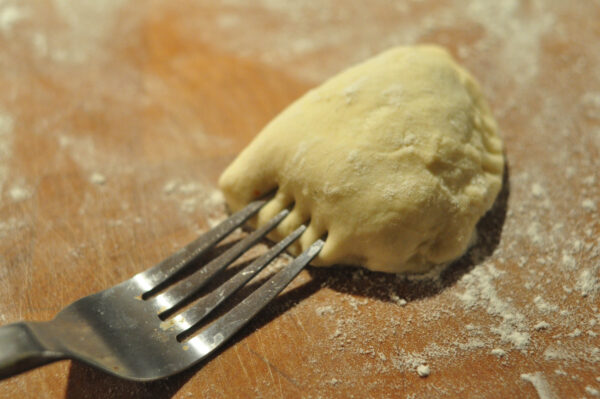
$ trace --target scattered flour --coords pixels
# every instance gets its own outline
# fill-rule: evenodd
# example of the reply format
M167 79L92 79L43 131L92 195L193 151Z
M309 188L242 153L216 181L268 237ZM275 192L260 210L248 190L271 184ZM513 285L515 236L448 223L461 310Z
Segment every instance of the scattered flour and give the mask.
M5 34L9 33L12 29L14 24L23 19L27 17L28 13L21 8L13 5L9 5L3 6L0 2L0 30Z
M528 18L518 18L520 2L511 0L510 1L496 2L488 4L483 2L472 2L466 10L468 17L486 26L486 32L490 40L500 40L501 44L498 50L502 59L510 59L514 61L512 65L504 65L506 72L510 71L511 75L521 83L527 82L538 74L540 53L539 43L545 32L553 26L554 16L542 12L540 4L535 4L537 18L536 23L528 23Z
M465 343L458 343L458 347L461 349L465 351L483 348L485 348L487 343L480 339L476 338L471 338Z
M96 136L83 134L79 133L75 134L70 134L62 133L57 136L57 140L62 154L72 159L83 172L91 179L95 174L99 174L97 169L110 170L115 170L121 173L124 172L123 167L124 161L119 157L117 153L110 151L104 151L101 145L99 144L100 140Z
M526 317L507 301L502 299L499 295L496 288L495 280L504 274L492 265L480 265L461 278L460 285L465 288L463 292L456 295L467 309L471 309L484 308L490 315L501 318L500 324L490 329L499 336L502 342L511 344L517 349L524 350L529 344L530 336L527 330Z
M538 183L534 183L531 188L531 191L534 196L534 197L539 198L543 197L545 195L545 191L542 186Z
M533 245L539 246L543 245L543 237L540 231L541 227L540 223L533 221L527 227L526 232L531 241Z
M12 200L16 202L21 201L27 199L31 196L31 192L27 189L23 187L17 186L12 186L9 191L9 195Z
M553 392L550 386L544 376L541 372L536 372L529 374L521 374L521 379L525 381L530 382L535 388L540 399L557 399L557 396Z
M90 182L97 185L102 185L106 182L106 178L104 175L97 172L94 172L90 177Z
M170 194L173 193L177 186L178 182L175 180L171 180L164 184L163 188L163 192L166 194Z
M585 392L590 395L594 397L600 397L600 391L597 389L591 386L586 386L585 388Z
M190 182L179 185L178 190L183 194L195 194L201 192L204 188L204 186L198 182Z
M584 111L586 116L593 119L600 119L600 92L587 92L581 97L580 103Z
M212 209L223 207L225 200L223 195L221 191L216 189L212 189L209 193L204 200L204 205L207 209L211 210Z
M417 374L421 377L428 377L430 374L431 370L429 365L419 365L416 370L417 370Z
M408 302L404 299L400 298L395 301L399 306L405 306L407 303Z
M6 237L14 233L14 231L26 226L25 222L14 217L11 217L5 220L0 220L0 238Z
M560 294L590 305L599 291L600 258L593 253L600 245L591 241L598 234L600 226L593 221L569 236L569 220L549 226L547 215L560 215L560 187L538 179L544 172L532 172L527 177L521 170L530 170L530 166L524 161L511 169L511 202L500 248L504 255L495 254L494 265L478 263L448 290L460 291L455 316L466 311L470 319L481 317L480 325L467 325L456 333L469 339L458 342L454 331L440 333L439 346L430 345L419 353L378 353L382 363L389 359L398 368L417 371L435 359L451 359L462 352L487 348L484 352L502 359L510 349L527 350L531 356L537 355L562 367L576 361L600 362L600 349L584 345L584 340L593 341L595 331L588 330L586 338L557 340L540 354L538 337L550 337L550 333L529 335L529 329L540 331L549 329L550 324L539 319L551 317L552 331L571 331L568 337L580 337L573 321L577 312L552 295L545 301L553 267L563 272L564 287ZM454 26L447 7L435 7L412 28L390 29L376 23L380 16L366 12L359 18L362 25L372 27L357 37L344 10L331 3L284 2L261 0L250 6L244 0L226 0L233 6L215 16L216 30L207 34L219 36L224 50L258 59L277 68L287 69L310 81L320 81L343 66L366 57L391 45L421 41L430 34ZM543 42L553 43L547 35L554 19L543 7L549 7L543 2L528 3L530 13L541 16L535 19L517 17L526 6L516 0L490 4L482 2L470 4L461 19L483 29L476 43L458 48L459 57L481 54L473 58L473 65L482 60L498 66L483 83L488 93L503 93L502 98L491 96L501 117L504 111L518 114L518 98L541 71L540 49ZM47 37L38 31L30 37L39 53L55 61L75 63L102 56L101 43L109 37L123 0L73 2L56 0L56 9L69 34L64 37ZM165 200L172 201L187 221L195 211L208 211L208 223L211 227L223 218L224 201L219 191L198 182L173 179L161 186ZM105 165L103 152L89 137L60 135L57 142L88 175ZM13 139L13 118L0 111L0 194L4 194ZM510 261L520 266L525 276L514 289L528 288L535 299L523 307L510 297L511 286L504 279L510 275ZM404 312L397 320L390 319L383 330L373 333L372 342L402 333L410 327L409 308L392 307L395 313ZM574 206L573 212L597 212L597 179L592 174L583 180L586 190ZM351 334L358 329L354 320L348 319L338 324L332 339L348 347L365 345L361 334ZM19 28L18 22L28 15L23 9L12 5L3 7L0 0L0 33L8 34ZM591 119L599 120L600 92L595 88L581 98L581 112ZM523 380L532 383L542 399L555 397L544 376L538 372L520 376ZM532 246L532 252L519 259L511 259L511 243L521 238L515 231L523 231L523 236ZM277 24L264 24L258 13L238 12L253 7L262 8L276 17ZM24 224L13 218L0 221L0 236L7 235ZM592 168L582 169L581 165L566 166L559 176L572 177L580 173L594 173ZM515 77L520 88L511 90L494 82L496 78ZM383 296L400 305L405 305L404 292L383 291ZM311 64L304 57L329 52L336 53L330 57ZM414 0L398 7L398 15L405 14L420 2ZM338 309L328 304L314 310L321 317ZM510 144L510 132L507 128L507 157L520 150ZM416 283L430 277L401 277L398 282ZM348 304L357 314L368 305L355 301ZM6 193L10 199L23 198L23 193L13 188ZM545 114L540 128L546 128L557 121ZM315 23L304 24L302 17L313 13ZM431 312L418 321L440 318L440 314ZM596 396L597 390L589 384L585 389L588 395ZM344 43L353 42L352 52L343 53ZM499 339L508 349L495 348ZM555 374L559 376L568 374L557 367ZM558 314L555 302L566 308ZM539 213L531 212L523 204L536 208ZM539 106L552 111L547 101ZM509 262L496 261L500 256L506 256ZM419 309L422 301L414 301L415 309ZM254 33L250 35L239 35L240 30ZM264 26L269 26L269 35L264 34ZM120 226L120 219L108 223ZM486 338L490 331L498 337ZM491 322L482 320L491 315ZM551 141L548 147L557 148ZM338 379L330 379L332 386Z
M596 293L600 290L600 282L598 277L598 273L600 270L600 261L593 267L584 269L580 272L576 282L576 289L580 292L582 297L594 297Z
M162 187L162 191L166 199L172 200L178 204L180 212L185 214L202 213L206 215L208 227L211 228L219 224L226 216L225 205L225 201L221 192L212 186L196 181L183 181L180 179L171 179L164 183Z
M327 306L316 307L315 311L318 316L322 316L328 314L333 314L334 312L333 306L329 305L325 305Z
M495 356L499 357L500 358L506 356L506 351L500 348L493 348L490 353Z
M579 328L575 328L571 333L567 334L567 336L573 338L579 337L582 335L582 331Z
M408 371L415 370L420 366L427 365L430 363L427 359L434 359L437 361L441 361L444 359L450 359L456 356L460 352L455 347L451 347L436 343L431 343L419 352L408 352L401 348L397 348L396 352L390 356L392 363L396 369L403 371Z
M571 255L567 253L563 252L562 259L561 258L562 265L565 269L572 270L576 269L576 262L575 258Z
M126 0L82 1L74 2L67 0L54 0L53 5L57 12L62 24L66 27L64 34L60 31L55 35L60 37L60 46L54 44L53 40L45 40L45 45L41 46L44 54L48 54L52 61L69 64L81 64L93 59L97 61L106 55L103 49L103 41L109 39L114 32L114 27L119 21L119 14Z
M538 323L534 326L534 329L538 331L542 330L546 330L550 328L550 324L549 323L545 321L542 321Z
M584 199L581 203L582 208L589 212L595 212L597 209L595 202L591 199Z
M534 302L536 306L542 313L546 313L555 312L558 310L558 306L553 304L550 304L544 300L541 296L537 296L534 298Z
M389 292L389 300L399 305L400 306L405 306L407 303L408 302L404 299L399 297L397 293L395 292L394 291L392 287L390 287Z
M576 356L569 350L565 348L551 345L543 352L543 356L545 360L551 360L549 361L558 360L572 361L576 359Z

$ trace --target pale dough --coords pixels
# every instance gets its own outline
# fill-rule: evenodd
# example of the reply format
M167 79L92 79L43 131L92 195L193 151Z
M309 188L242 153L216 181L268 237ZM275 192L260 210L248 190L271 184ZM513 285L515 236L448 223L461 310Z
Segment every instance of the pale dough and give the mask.
M478 85L468 72L457 64L445 50L435 46L396 47L342 72L304 95L269 123L254 140L222 174L219 184L231 209L237 210L266 193L275 190L275 196L260 212L254 223L261 225L285 207L293 206L292 212L270 236L277 241L308 220L310 226L290 251L295 254L326 233L326 243L313 265L359 264L371 270L390 272L426 272L434 265L451 261L465 252L473 236L476 223L491 206L501 188L504 161L496 124Z

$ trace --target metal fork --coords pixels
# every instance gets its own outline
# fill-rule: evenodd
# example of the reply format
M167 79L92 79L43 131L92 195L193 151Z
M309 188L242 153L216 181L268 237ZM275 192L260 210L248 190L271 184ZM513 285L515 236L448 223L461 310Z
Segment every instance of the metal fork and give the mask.
M197 327L209 313L251 279L303 233L307 226L301 226L216 289L202 297L190 307L173 317L182 306L190 302L207 282L259 241L289 214L289 210L283 210L266 224L248 235L225 252L187 277L174 283L183 270L258 212L266 202L262 200L252 203L162 262L111 288L83 298L71 304L58 313L53 320L45 322L19 322L0 327L0 379L64 358L78 360L116 376L135 381L149 381L173 375L197 363L215 350L237 332L291 282L298 273L318 254L325 242L321 239L316 240L309 248L233 308L202 330Z

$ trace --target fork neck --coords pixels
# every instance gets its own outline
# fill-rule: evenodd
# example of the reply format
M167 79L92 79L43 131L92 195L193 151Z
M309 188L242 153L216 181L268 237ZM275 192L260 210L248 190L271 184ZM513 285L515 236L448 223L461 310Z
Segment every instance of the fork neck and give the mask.
M20 322L0 327L0 379L4 379L51 362L59 360L65 357L63 354L49 348L41 342L37 333L40 329L43 330L44 323L33 323Z

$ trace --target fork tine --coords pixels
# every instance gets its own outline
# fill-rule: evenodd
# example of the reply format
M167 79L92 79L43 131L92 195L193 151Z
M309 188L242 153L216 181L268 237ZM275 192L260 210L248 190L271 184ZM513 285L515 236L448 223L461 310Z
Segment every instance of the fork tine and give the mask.
M213 310L245 284L257 274L301 235L306 229L306 225L302 225L293 232L273 246L271 249L255 260L232 278L228 280L215 290L199 300L189 309L176 316L173 322L163 322L162 326L171 329L177 329L181 331L188 330L199 323Z
M176 311L185 301L188 298L199 290L218 273L234 261L246 251L258 242L280 223L290 212L288 209L284 209L274 217L258 229L254 231L221 255L198 270L163 293L154 298L155 306L159 311L159 316L163 317Z
M201 256L234 230L242 225L249 219L259 211L266 202L266 200L260 200L251 203L240 211L234 214L206 233L166 259L162 261L155 266L134 276L133 280L143 291L145 297L152 292L163 286L178 272Z
M320 251L325 243L322 239L317 239L309 248L296 258L286 267L271 277L270 279L222 317L218 319L205 330L187 342L189 346L193 347L198 355L203 356L209 353L222 344L238 331L263 308L293 280L300 272Z

